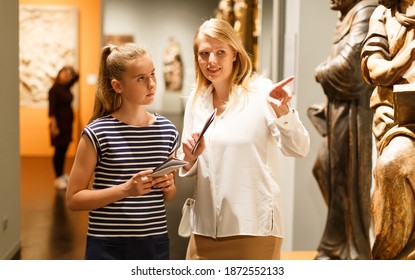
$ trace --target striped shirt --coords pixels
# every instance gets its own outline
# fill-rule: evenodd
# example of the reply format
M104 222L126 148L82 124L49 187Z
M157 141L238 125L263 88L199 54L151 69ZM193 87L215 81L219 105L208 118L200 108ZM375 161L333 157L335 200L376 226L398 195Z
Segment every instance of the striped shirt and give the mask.
M165 117L155 114L156 120L152 125L144 127L134 126L123 123L111 116L106 116L93 121L84 128L83 132L91 141L97 154L97 163L94 174L93 189L103 189L124 183L137 173L141 171L154 168L169 157L177 148L179 135L175 126ZM167 232L166 210L162 190L153 190L144 196L131 196L106 206L89 212L89 218L88 235L98 237L143 237L163 234Z

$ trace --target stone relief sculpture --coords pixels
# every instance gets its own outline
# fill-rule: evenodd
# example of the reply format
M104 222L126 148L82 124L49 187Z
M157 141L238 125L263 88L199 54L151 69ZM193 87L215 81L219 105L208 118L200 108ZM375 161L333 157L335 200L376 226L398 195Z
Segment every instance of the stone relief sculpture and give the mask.
M361 45L367 34L370 15L377 6L377 0L333 0L329 8L338 12L339 14L330 55L315 70L315 79L322 87L327 98L326 104L313 105L308 111L310 119L322 136L323 140L312 170L328 208L326 224L315 259L370 259L370 247L369 232L371 219L370 212L370 206L372 145L371 126L373 113L369 107L369 100L373 87L366 84L361 73L360 64Z
M181 91L183 86L183 77L184 75L183 64L181 56L181 48L179 43L175 39L174 37L169 38L169 42L168 46L165 50L163 56L163 65L164 63L163 69L165 84L165 89L167 92L176 91Z
M370 105L374 110L373 133L375 137L378 151L378 156L374 170L374 176L375 186L372 201L372 208L374 223L374 240L371 252L373 259L415 259L415 121L414 117L415 111L415 71L414 61L415 57L415 0L387 0L379 2L379 7L373 12L370 22L368 34L363 46L361 57L362 71L367 82L375 87L370 100Z
M40 107L46 107L48 102L48 91L52 84L59 69L66 65L72 65L77 66L78 22L78 12L76 8L63 6L25 5L20 5L19 12L19 53L20 105ZM77 105L77 92L75 87L74 92L75 96L74 105Z

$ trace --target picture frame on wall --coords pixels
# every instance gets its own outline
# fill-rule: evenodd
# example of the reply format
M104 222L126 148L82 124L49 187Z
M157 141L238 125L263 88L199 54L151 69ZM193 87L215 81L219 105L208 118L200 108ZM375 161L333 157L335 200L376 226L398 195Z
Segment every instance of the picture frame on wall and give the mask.
M19 94L21 106L36 107L47 107L48 103L48 90L52 85L60 68L66 65L70 65L78 70L78 8L70 6L28 5L19 5ZM73 106L78 109L79 99L78 87L76 84L72 90L74 97Z

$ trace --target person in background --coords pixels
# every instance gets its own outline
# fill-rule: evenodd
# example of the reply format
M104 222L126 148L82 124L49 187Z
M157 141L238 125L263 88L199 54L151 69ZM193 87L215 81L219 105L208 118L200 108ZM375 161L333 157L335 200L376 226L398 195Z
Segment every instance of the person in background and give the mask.
M179 133L171 121L158 114L148 112L145 107L154 102L157 84L154 63L147 49L132 43L120 46L108 45L102 49L97 88L93 115L88 125L83 129L70 176L66 197L68 208L74 211L89 211L89 222L86 247L85 259L169 259L169 243L165 203L176 196L176 187L173 173L154 178L150 175L155 167L173 155L179 143Z
M70 88L78 81L79 77L72 66L65 66L60 69L54 82L48 93L49 107L48 115L50 120L49 125L51 143L54 148L53 164L55 175L54 186L59 189L66 189L68 181L68 176L64 174L64 169L67 150L72 140L72 130L74 115L72 107L73 95Z
M204 22L195 34L193 47L195 63L196 87L189 96L185 112L182 144L178 154L189 163L179 171L180 176L188 176L197 175L197 181L192 221L192 233L188 245L186 259L279 259L283 234L278 167L278 148L287 156L302 157L307 155L310 145L309 135L299 118L298 112L287 104L292 98L291 89L285 85L292 81L293 77L288 78L274 85L271 80L253 73L251 61L235 31L227 21L220 19L211 19ZM204 124L215 108L217 110L215 119L204 135L193 155L192 150Z

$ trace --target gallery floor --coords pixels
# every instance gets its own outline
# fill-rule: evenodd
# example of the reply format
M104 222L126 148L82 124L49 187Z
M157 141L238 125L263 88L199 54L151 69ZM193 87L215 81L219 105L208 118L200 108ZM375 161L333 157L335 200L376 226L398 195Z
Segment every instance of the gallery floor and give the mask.
M83 259L87 226L87 212L73 212L67 209L65 202L65 190L58 190L53 187L53 172L51 159L47 157L21 157L21 248L17 259L28 260L72 260ZM193 179L183 178L177 178L178 194L175 199L167 204L168 225L171 247L171 259L177 260L184 259L187 241L188 240L177 235L177 229L181 215L181 209L184 201L192 192ZM282 259L291 260L309 260L314 258L316 252L310 251L299 251L294 252L282 252ZM67 172L69 172L73 159L69 158L66 165ZM181 120L176 120L179 124Z

